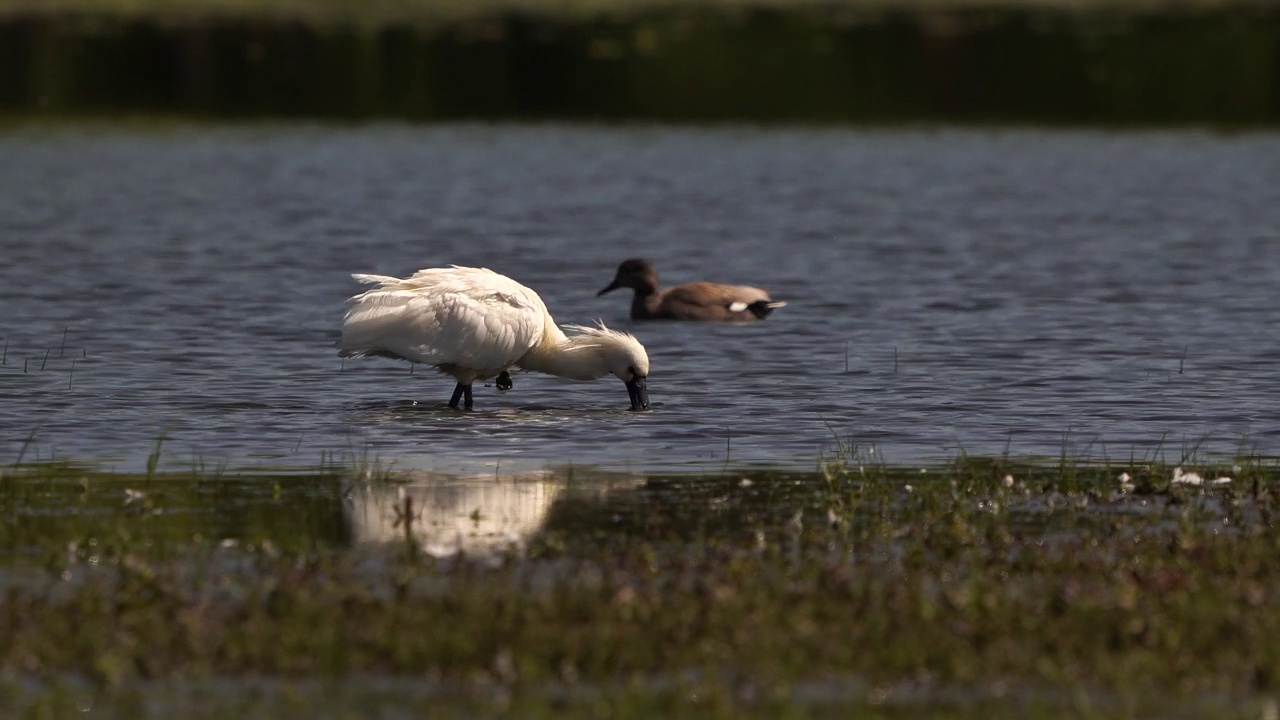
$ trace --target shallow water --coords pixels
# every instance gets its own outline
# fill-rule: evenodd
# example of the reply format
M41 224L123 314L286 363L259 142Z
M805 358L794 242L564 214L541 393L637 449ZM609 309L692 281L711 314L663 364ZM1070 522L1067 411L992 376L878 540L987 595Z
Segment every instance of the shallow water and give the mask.
M140 468L160 435L168 460L313 465L325 452L347 449L406 467L442 469L485 463L670 468L731 461L809 467L837 435L900 462L970 453L1081 454L1122 458L1168 449L1275 451L1280 429L1277 341L1280 332L1280 136L989 130L812 130L613 128L557 126L179 127L16 128L0 136L0 332L7 347L0 371L0 459L70 457ZM472 414L447 410L451 379L386 360L340 361L332 350L353 272L395 274L451 263L492 267L538 290L559 322L603 321L635 332L650 352L652 413L627 413L625 389L614 379L581 385L534 374L516 375L516 390L478 389ZM630 322L622 294L596 298L622 258L652 257L668 283L705 279L762 285L790 303L764 323L741 326Z

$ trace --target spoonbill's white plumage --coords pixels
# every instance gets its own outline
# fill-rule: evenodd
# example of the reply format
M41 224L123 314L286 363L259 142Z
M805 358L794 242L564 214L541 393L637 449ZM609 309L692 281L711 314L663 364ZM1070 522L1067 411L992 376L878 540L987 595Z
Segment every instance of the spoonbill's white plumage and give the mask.
M646 379L650 368L645 348L630 334L599 327L566 326L575 334L567 335L557 326L538 294L510 278L487 269L455 266L420 270L407 279L365 274L352 275L357 281L376 286L349 299L338 347L342 357L382 356L435 366L458 382L449 405L456 408L462 400L467 408L473 407L472 382L504 375L511 366L582 381L614 374L626 384L633 410L648 409Z

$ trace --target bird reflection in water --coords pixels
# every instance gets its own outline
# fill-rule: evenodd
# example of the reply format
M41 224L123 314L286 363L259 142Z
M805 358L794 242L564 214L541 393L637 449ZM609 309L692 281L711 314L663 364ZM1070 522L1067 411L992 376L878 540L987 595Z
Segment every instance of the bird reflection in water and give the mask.
M513 550L519 552L542 527L552 504L563 489L563 483L550 471L495 478L494 474L444 476L424 473L405 482L358 483L352 490L348 511L354 542L359 543L392 543L409 541L434 557L447 557L462 553L469 556L491 557Z

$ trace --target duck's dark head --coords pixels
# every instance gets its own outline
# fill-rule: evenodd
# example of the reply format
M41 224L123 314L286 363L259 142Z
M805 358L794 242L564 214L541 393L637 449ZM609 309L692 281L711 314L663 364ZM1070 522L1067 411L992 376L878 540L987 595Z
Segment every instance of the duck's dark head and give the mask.
M643 292L649 292L656 291L658 284L658 274L652 262L641 258L631 258L620 264L614 279L609 285L599 292L596 296L601 296L616 289L624 287Z

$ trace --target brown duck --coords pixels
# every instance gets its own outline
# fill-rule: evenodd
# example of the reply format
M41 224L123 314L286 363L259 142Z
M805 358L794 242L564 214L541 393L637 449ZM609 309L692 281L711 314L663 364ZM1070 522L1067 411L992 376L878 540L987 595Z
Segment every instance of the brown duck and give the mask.
M768 292L760 288L703 282L690 283L659 290L658 275L654 266L649 260L634 258L622 262L611 284L599 292L598 297L619 288L626 287L634 290L630 316L637 320L662 319L718 321L751 321L765 319L774 309L784 306L785 302L772 300Z

